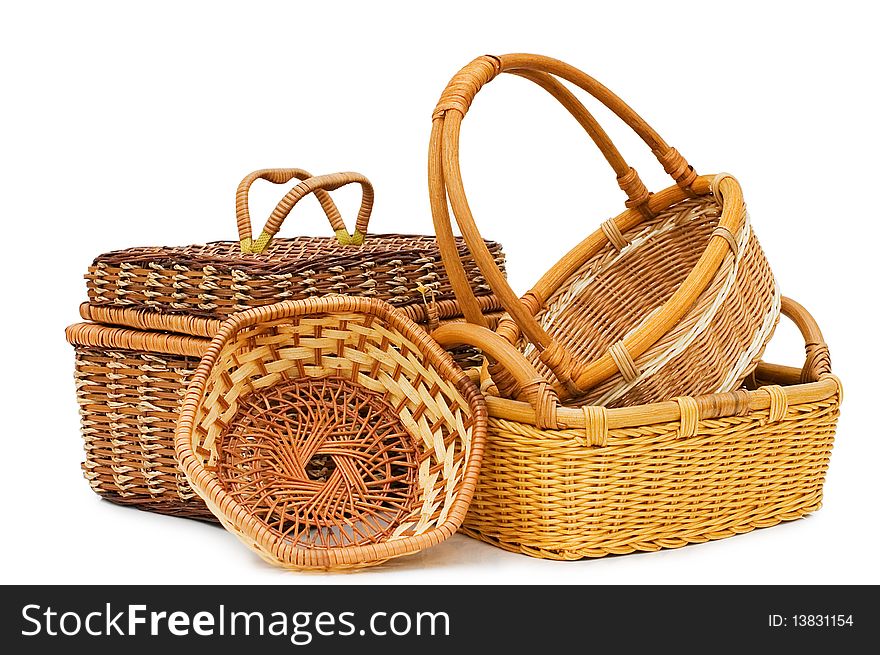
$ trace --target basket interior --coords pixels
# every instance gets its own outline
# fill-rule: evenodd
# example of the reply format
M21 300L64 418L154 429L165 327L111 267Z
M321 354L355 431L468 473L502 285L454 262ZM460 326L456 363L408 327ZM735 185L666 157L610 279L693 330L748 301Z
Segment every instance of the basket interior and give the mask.
M261 324L238 332L227 341L210 372L192 430L193 450L201 464L221 486L226 499L216 503L228 523L243 531L242 510L281 542L298 549L342 548L415 537L444 523L458 495L470 450L473 431L472 410L458 389L440 375L430 353L424 352L397 330L375 316L362 314L328 314L297 317Z
M583 264L547 301L537 317L543 327L588 362L597 359L612 345L641 325L671 297L692 270L707 247L712 232L718 223L722 209L710 195L677 203L665 211L624 233L629 245L619 252L610 244ZM538 362L532 347L527 352Z
M721 216L721 205L709 195L681 201L623 233L627 244L620 252L609 243L580 267L547 301L536 317L546 330L582 362L596 361L615 344L648 322L681 286L704 253ZM635 405L679 395L727 390L735 387L757 361L778 317L778 293L769 268L746 218L735 236L740 258L728 251L710 283L682 319L634 362L643 373L636 384L623 385L617 376L597 385L573 404ZM532 345L522 340L519 347L545 379L556 380ZM664 366L664 375L648 372ZM701 361L699 373L693 370L694 361Z

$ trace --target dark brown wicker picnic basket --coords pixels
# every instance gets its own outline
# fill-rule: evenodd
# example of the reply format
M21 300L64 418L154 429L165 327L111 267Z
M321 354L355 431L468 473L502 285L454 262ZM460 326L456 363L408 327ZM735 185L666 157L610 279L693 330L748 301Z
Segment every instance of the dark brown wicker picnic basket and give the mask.
M296 168L260 170L248 175L237 188L236 207L239 240L178 247L140 247L110 252L95 258L86 275L89 300L79 308L85 322L70 326L65 335L76 351L75 377L86 456L82 469L95 492L115 502L169 514L214 519L178 468L174 453L173 434L183 396L192 374L223 321L233 313L282 301L342 294L382 299L428 330L461 317L434 236L367 233L374 190L366 178L354 172L315 176ZM311 193L318 199L335 233L334 237L274 238L295 204ZM258 238L253 239L247 201L249 188L259 178L278 184L302 180L281 199ZM458 243L474 292L489 321L495 324L501 310L463 242ZM362 186L363 198L354 229L350 234L328 192L352 183ZM466 366L480 361L479 353L470 347L454 352L456 362ZM485 242L500 267L505 263L499 243Z

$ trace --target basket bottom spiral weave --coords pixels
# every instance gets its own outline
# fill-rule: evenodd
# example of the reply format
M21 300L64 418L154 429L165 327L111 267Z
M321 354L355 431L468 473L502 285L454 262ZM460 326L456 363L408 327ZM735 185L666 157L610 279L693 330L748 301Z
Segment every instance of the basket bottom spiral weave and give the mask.
M360 387L342 378L297 379L249 394L220 440L216 474L225 491L260 517L267 526L285 540L301 548L353 546L379 542L389 538L395 527L410 513L417 498L415 482L419 460L412 439L390 405L379 393Z

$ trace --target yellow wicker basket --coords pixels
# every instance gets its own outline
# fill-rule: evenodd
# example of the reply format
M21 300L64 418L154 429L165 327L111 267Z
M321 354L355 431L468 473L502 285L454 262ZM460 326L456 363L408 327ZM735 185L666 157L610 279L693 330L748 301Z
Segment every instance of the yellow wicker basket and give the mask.
M444 346L475 344L507 370L521 386L534 392L530 403L488 396L488 436L479 481L462 531L507 550L544 558L573 559L669 548L718 539L801 517L819 508L841 401L841 382L831 373L829 353L817 324L801 305L783 298L782 312L796 323L806 342L807 358L802 370L761 363L744 387L732 392L680 398L660 403L613 409L598 406L564 407L527 360L505 340L488 329L466 324L442 326L433 334Z

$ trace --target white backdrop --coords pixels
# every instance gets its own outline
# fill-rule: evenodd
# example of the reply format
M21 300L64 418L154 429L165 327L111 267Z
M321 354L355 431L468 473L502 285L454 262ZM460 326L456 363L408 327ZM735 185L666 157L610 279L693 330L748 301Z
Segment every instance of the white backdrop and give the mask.
M297 166L319 173L356 169L372 179L377 193L372 230L431 232L426 179L427 144L433 105L450 76L477 54L522 51L553 55L584 69L619 93L702 172L730 171L741 181L755 226L785 294L804 302L821 323L846 394L822 510L806 519L712 543L670 551L567 563L534 560L458 536L427 552L365 573L333 576L332 580L358 584L389 583L880 582L876 555L878 431L876 322L878 209L877 8L871 3L601 3L528 2L478 3L448 1L441 3L296 3L150 2L6 3L0 23L2 94L0 105L4 305L2 328L2 552L0 578L4 582L209 582L324 583L328 576L293 574L270 568L219 527L116 507L95 497L79 472L82 451L72 377L73 353L62 333L86 295L82 274L97 253L123 247L236 239L232 194L241 176L258 167ZM463 171L471 204L485 236L504 242L514 287L522 292L573 243L621 209L624 199L603 159L564 111L525 81L503 77L482 91L465 121L462 136ZM669 185L645 147L605 112L596 110L621 148L654 190ZM797 331L782 323L766 358L794 366L803 362ZM316 202L307 200L283 233L330 234ZM279 192L268 185L253 189L252 216L267 215ZM355 188L336 193L345 215L353 217L358 200Z

